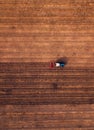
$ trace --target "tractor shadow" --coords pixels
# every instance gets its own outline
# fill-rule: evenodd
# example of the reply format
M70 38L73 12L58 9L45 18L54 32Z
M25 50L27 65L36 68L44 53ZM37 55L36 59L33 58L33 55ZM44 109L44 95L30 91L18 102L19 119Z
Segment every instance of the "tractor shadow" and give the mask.
M58 63L64 63L66 65L68 62L68 58L66 57L61 57L55 61Z

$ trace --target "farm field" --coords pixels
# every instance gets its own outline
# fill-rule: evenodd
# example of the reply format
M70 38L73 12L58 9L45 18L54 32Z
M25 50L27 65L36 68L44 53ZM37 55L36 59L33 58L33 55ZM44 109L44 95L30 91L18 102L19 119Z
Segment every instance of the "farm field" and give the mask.
M0 130L94 130L94 2L89 0L44 0L0 0ZM63 67L58 67L50 68L50 63L59 59L59 58L63 58L67 59L67 64Z

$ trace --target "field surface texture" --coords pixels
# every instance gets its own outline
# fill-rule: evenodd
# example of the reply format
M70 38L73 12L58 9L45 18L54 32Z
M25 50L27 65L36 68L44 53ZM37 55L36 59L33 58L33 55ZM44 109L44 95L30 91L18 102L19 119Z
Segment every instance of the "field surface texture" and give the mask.
M94 0L0 0L0 130L94 130ZM67 60L67 64L63 67L58 67L50 68L50 62L56 61L60 58L63 58Z

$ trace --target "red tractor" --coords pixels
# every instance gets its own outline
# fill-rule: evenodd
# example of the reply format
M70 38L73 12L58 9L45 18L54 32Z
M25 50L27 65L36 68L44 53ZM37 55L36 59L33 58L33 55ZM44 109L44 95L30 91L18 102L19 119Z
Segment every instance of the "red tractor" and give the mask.
M50 68L59 67L64 67L66 63L63 61L61 62L51 62L50 64Z

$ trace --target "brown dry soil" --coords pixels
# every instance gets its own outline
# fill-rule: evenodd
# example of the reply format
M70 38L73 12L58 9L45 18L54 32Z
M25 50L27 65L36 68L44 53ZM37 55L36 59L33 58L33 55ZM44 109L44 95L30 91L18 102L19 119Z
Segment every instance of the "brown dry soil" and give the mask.
M0 130L66 130L94 130L94 1L92 0L0 0ZM67 57L67 65L63 68L56 68L50 69L48 64L52 61L55 61L62 57Z

